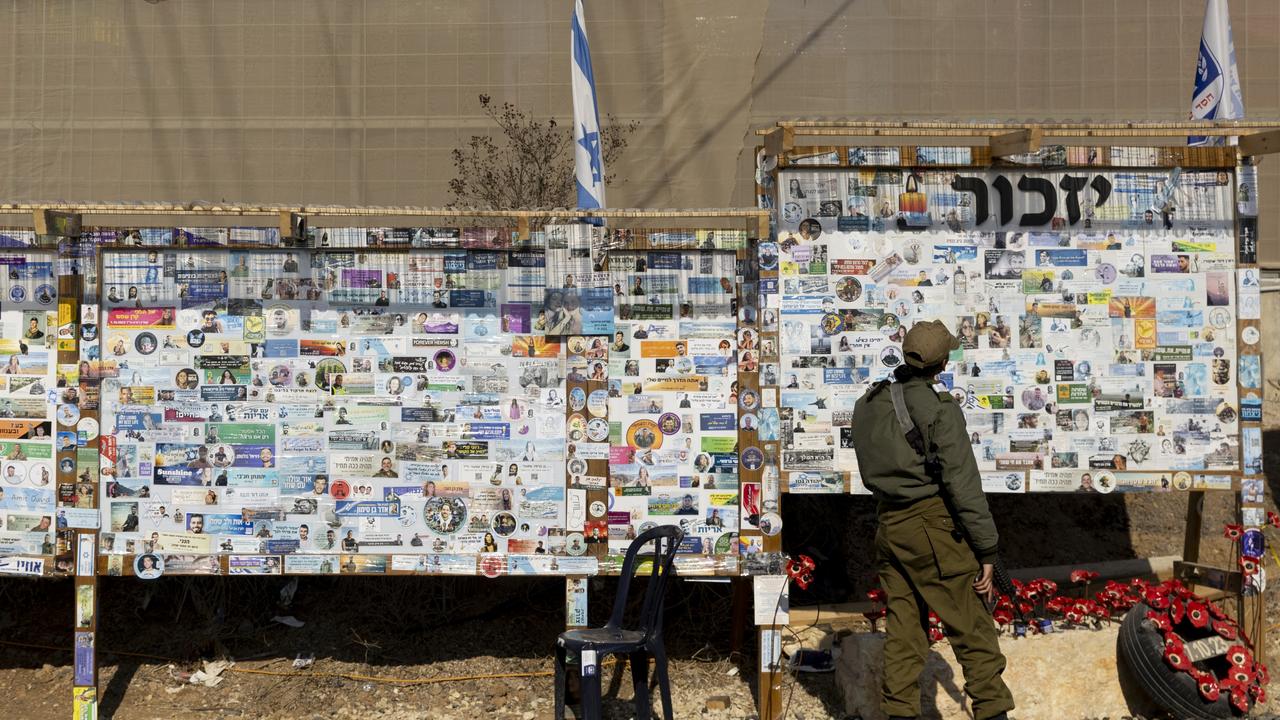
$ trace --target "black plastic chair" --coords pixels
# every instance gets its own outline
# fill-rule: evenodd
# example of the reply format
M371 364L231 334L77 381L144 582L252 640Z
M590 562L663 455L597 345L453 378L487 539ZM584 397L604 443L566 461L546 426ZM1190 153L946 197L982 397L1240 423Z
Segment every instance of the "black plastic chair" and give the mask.
M605 627L567 631L558 637L556 652L555 685L555 719L565 719L565 694L570 653L574 654L581 669L583 653L594 653L594 667L580 672L581 684L582 720L598 720L601 716L601 660L608 655L626 655L631 665L635 697L635 720L650 720L652 715L648 679L649 657L655 660L655 674L666 720L672 720L673 714L666 656L663 641L663 623L665 592L668 579L674 574L673 560L685 533L680 527L660 526L642 533L628 548L622 569L611 617ZM642 547L653 542L653 563L640 614L638 629L624 629L623 625L631 581L636 569L637 556Z

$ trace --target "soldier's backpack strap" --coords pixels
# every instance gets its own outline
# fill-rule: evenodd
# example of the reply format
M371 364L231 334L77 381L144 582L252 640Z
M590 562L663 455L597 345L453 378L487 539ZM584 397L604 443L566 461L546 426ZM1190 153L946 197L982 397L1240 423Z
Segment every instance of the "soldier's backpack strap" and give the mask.
M902 384L895 382L890 385L890 393L896 417L906 439L915 452L924 458L926 469L930 470L938 464L935 447L925 438L921 430L914 421L906 404Z

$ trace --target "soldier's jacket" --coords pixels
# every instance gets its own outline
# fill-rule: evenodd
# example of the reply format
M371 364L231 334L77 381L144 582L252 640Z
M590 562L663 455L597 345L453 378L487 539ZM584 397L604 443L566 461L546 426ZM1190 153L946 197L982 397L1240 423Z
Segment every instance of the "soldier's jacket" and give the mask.
M998 535L988 507L962 410L947 393L935 393L928 379L914 377L903 384L904 399L914 422L923 434L926 442L934 446L941 468L940 478L936 479L926 472L924 459L909 444L896 417L888 387L872 390L857 401L852 420L852 438L863 482L879 502L887 506L900 506L940 494L950 502L954 514L967 535L972 548L980 563L993 562L998 548Z

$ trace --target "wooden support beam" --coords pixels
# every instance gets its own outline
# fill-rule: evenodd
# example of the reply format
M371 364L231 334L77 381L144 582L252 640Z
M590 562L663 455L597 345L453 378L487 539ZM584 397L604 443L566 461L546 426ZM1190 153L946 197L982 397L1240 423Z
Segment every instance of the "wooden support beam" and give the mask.
M286 210L282 210L279 214L279 230L282 240L305 240L307 232L307 222L306 217L298 213Z
M1269 154L1280 152L1280 129L1239 136L1238 149L1240 154L1244 156Z
M1184 537L1183 559L1189 563L1194 563L1199 561L1200 541L1205 491L1201 490L1194 490L1189 492Z
M58 211L42 208L33 211L33 223L36 235L43 236L78 237L81 233L81 217L80 213Z
M1005 157L1039 151L1043 135L1043 131L1038 127L1031 127L997 135L991 135L989 141L992 157Z
M777 156L790 151L794 146L794 138L795 130L789 127L775 127L765 135L764 142L766 153L770 155Z
M1199 585L1219 589L1231 594L1237 594L1241 592L1243 587L1243 573L1199 563L1178 561L1174 563L1174 577L1179 580L1189 585Z

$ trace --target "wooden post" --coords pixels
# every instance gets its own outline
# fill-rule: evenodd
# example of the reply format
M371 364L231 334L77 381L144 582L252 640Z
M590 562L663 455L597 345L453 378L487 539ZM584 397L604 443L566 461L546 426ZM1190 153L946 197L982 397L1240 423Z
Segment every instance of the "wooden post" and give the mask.
M1263 467L1246 464L1246 459L1255 455L1261 463L1262 411L1265 392L1261 336L1262 331L1260 294L1261 272L1257 262L1257 177L1254 153L1273 153L1280 150L1280 130L1241 137L1240 161L1235 174L1235 195L1238 200L1236 223L1237 243L1237 306L1243 316L1245 304L1251 297L1256 306L1253 319L1237 319L1236 333L1239 368L1243 368L1244 358L1256 360L1255 387L1246 387L1244 375L1238 369L1236 374L1240 413L1241 488L1236 497L1236 522L1243 526L1248 538L1261 533L1266 504L1266 483L1262 481ZM1265 591L1245 577L1245 589L1254 588L1248 596L1242 596L1239 606L1239 624L1252 643L1257 662L1265 662L1267 622L1265 616ZM1256 402L1249 403L1246 415L1246 400L1250 394L1256 395ZM1259 566L1265 565L1265 557L1256 559ZM1243 563L1230 569L1243 569ZM1243 558L1232 558L1233 565Z
M78 720L91 720L97 717L97 667L96 648L98 605L97 564L99 522L86 522L78 511L92 510L95 517L99 506L99 380L80 374L81 345L97 341L99 331L97 317L98 252L92 237L81 240L78 215L45 226L53 230L76 233L72 236L61 236L57 262L58 289L58 312L56 338L57 365L59 398L56 431L76 433L77 441L69 449L56 452L58 500L58 557L74 570L74 633L73 716ZM63 422L67 415L79 418L73 422ZM93 334L81 334L88 324Z
M771 331L762 321L765 308L760 291L762 279L776 279L776 270L764 271L759 266L759 242L769 242L769 214L763 210L757 218L746 250L738 254L743 273L738 286L739 307L753 309L738 316L739 390L738 412L739 486L744 502L739 534L748 542L759 542L761 554L781 553L779 474L779 447L776 441L761 441L758 435L761 415L767 410L777 411L777 386L763 386L759 367L768 360L761 352L766 338L777 344L776 324ZM778 625L757 625L757 653L756 669L758 676L757 712L760 720L780 720L782 709L781 683L784 673L772 662L780 656L782 630ZM755 525L747 519L747 487L751 487L760 517L770 516L771 533L762 533L758 518ZM744 577L739 593L754 593L754 581ZM752 353L755 370L745 370L742 363L746 352ZM754 429L743 429L742 417L753 416ZM748 349L744 347L748 338L755 347Z

